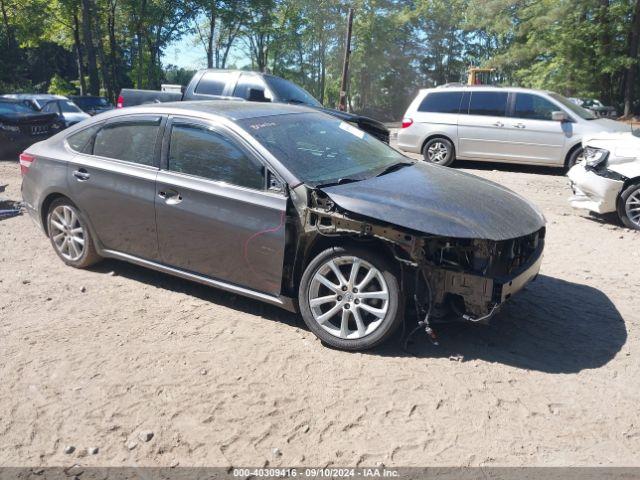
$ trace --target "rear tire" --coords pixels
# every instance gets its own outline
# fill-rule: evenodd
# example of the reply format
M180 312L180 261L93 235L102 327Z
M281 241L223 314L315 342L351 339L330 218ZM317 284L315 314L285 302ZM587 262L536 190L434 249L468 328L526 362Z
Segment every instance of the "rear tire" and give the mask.
M431 163L443 166L449 166L455 161L455 150L451 141L443 137L437 137L431 139L425 143L422 152L425 161Z
M93 239L87 224L79 210L69 199L60 198L53 201L49 208L47 216L47 232L54 250L64 263L75 268L85 268L98 262L101 258L96 251Z
M332 247L322 252L311 261L303 274L299 291L299 303L302 316L307 326L323 343L339 349L350 351L360 351L372 348L386 341L400 325L402 320L402 301L397 274L391 263L381 256L361 248L351 247Z
M620 196L617 207L618 217L625 226L631 229L640 230L640 183L636 183L627 187Z

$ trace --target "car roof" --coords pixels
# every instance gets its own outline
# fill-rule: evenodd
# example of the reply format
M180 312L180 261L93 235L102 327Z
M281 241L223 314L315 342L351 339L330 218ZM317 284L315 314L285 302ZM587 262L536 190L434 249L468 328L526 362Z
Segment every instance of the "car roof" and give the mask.
M318 112L318 110L304 106L279 103L263 102L251 102L236 100L201 100L197 101L185 101L149 104L112 111L111 116L123 115L127 112L132 114L137 113L153 113L159 109L163 113L178 114L184 112L195 113L223 117L233 121L251 118L279 115Z
M23 99L46 100L67 100L68 98L64 96L59 95L47 94L9 94L3 96L4 98Z
M426 88L420 89L420 92L453 91L503 91L512 92L535 93L540 93L549 94L554 92L546 90L537 89L521 87L517 87L492 85L475 85L453 84L443 85L431 88Z

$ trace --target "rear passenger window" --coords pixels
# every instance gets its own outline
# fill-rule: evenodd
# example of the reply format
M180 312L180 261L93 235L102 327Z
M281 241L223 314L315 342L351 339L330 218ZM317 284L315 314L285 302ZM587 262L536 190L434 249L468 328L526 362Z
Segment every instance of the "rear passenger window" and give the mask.
M458 114L463 92L435 92L433 93L429 93L423 100L417 110L421 112L446 113L451 113Z
M224 72L210 72L204 74L197 86L195 92L196 94L215 95L222 95L226 84L229 78L229 73Z
M151 166L155 164L155 147L159 128L160 120L144 120L106 125L96 136L94 144L93 154L99 156L130 162Z
M213 180L225 182L235 185L260 190L264 190L264 170L261 165L253 161L238 147L228 139L220 134L196 125L177 125L172 126L168 164L169 170L197 176Z
M507 105L508 92L485 92L473 91L471 95L469 110L469 115L496 116L505 116Z
M526 119L548 120L552 120L552 112L561 109L547 100L537 95L521 93L516 94L514 117Z
M93 139L96 133L102 128L102 124L99 124L82 130L72 135L67 138L67 142L70 148L75 151L81 153L91 153L92 147Z

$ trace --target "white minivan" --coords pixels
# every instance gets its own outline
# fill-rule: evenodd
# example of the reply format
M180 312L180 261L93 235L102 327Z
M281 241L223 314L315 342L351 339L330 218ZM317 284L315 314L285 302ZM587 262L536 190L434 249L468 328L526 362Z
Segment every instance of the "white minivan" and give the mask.
M584 135L602 132L630 131L630 125L608 119L598 118L591 112L573 103L561 95L551 92L520 88L508 88L489 86L445 86L436 88L420 90L406 112L398 136L398 147L404 151L423 154L424 160L446 166L456 159L505 162L570 168L582 153L581 141Z

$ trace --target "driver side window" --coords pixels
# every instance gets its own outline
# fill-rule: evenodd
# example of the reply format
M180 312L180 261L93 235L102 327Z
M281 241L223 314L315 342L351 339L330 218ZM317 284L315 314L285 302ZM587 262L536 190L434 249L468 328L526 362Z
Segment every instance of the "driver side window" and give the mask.
M203 126L188 124L174 124L171 132L168 163L168 170L174 171L257 190L264 190L265 183L263 166L249 157L246 153L226 137Z

